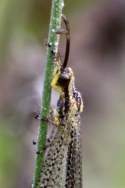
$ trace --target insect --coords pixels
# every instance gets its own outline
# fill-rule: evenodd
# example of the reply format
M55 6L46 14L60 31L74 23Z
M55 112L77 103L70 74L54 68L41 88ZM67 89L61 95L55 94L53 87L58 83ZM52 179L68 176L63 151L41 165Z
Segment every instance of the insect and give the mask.
M57 108L55 113L52 113L51 117L50 122L55 125L55 131L50 140L46 152L44 163L42 168L40 186L42 188L82 188L82 177L81 168L82 164L81 160L80 141L80 114L83 110L83 103L81 95L77 90L75 86L75 79L73 71L70 67L67 67L68 60L69 56L70 44L70 36L69 23L64 15L62 19L63 19L66 27L65 33L63 30L57 31L57 35L62 33L66 35L66 49L64 61L62 64L60 58L55 62L55 66L53 78L51 85L53 89L57 90L59 93L59 98L57 104Z

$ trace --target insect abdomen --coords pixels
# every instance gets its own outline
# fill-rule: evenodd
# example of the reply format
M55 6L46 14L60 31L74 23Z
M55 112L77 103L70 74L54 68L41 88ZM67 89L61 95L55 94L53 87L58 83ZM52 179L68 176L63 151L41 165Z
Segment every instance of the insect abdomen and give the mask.
M64 187L69 188L82 188L82 167L81 169L82 163L81 153L80 138L80 126L79 122L75 121L77 122L77 126L72 126L71 137L71 141L68 148L67 166L67 171L66 182L66 186Z

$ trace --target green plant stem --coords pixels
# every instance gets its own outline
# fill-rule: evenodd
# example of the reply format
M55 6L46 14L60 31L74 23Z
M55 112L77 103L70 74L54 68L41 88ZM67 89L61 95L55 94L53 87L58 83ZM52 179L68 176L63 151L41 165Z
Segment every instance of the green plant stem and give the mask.
M40 188L40 186L41 172L44 159L44 150L46 141L47 127L47 122L43 121L43 119L46 119L49 113L50 104L51 96L51 83L53 72L54 65L53 62L54 56L52 52L52 50L55 52L59 51L58 50L59 36L57 36L56 32L61 26L61 19L64 2L63 0L53 0L52 3L51 16L50 20L49 33L48 40L48 44L51 44L51 48L48 47L47 54L47 61L45 73L45 77L44 84L42 102L41 121L39 131L37 149L38 153L36 158L35 165L35 169L33 181L32 188Z

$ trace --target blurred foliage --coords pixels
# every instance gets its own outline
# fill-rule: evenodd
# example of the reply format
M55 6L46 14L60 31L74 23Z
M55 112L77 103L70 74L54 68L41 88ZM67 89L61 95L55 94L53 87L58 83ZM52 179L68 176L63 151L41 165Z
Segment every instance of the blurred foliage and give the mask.
M36 38L40 39L43 35L45 36L46 35L49 21L50 10L51 2L50 0L45 1L43 0L27 0L23 1L17 0L1 0L0 3L0 42L1 44L2 50L7 48L7 44L9 43L10 37L14 37L17 32L17 31L25 33L28 35L32 34ZM69 1L65 1L65 10L66 14L69 14L70 12L77 11L82 4L82 6L85 4L89 2L90 1L84 0L85 1L80 0L72 2L71 0L67 0Z
M16 183L16 180L18 176L18 171L20 167L21 155L22 155L21 142L19 141L19 137L18 137L12 133L8 128L7 130L6 123L4 122L0 122L1 131L0 132L0 187L11 188L9 187L14 187Z

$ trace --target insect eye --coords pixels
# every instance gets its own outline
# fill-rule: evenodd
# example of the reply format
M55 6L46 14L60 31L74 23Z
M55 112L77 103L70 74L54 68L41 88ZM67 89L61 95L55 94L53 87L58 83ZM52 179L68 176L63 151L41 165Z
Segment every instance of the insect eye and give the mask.
M70 68L68 67L69 68L62 69L61 74L61 78L65 80L70 80L70 79L72 76L72 72Z
M64 80L69 80L70 79L70 75L65 73L61 74L61 79Z

